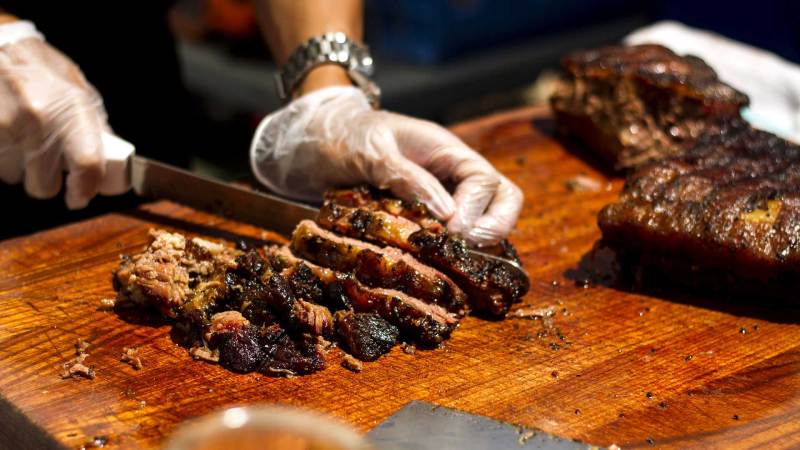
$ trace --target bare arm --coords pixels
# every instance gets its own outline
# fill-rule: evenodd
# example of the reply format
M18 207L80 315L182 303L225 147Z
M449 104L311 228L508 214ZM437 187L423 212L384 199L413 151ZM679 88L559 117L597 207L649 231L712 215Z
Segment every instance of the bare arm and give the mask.
M259 21L262 32L279 66L283 65L294 50L310 38L329 32L341 31L354 40L359 41L363 40L363 0L256 0ZM350 85L351 81L345 69L337 65L324 65L311 70L292 95L296 97L312 91L335 85Z
M9 23L14 22L18 20L18 18L8 13L7 13L0 8L0 24Z

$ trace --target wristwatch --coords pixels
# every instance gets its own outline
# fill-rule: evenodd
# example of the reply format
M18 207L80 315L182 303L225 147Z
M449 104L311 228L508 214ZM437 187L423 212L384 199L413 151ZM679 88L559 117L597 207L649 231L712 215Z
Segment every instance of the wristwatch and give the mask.
M284 103L290 101L292 91L312 68L325 64L336 64L345 68L349 76L355 85L364 91L371 105L377 109L380 98L380 88L369 79L374 70L373 61L368 48L350 39L343 32L331 32L310 39L301 45L291 54L283 68L274 76L279 97Z

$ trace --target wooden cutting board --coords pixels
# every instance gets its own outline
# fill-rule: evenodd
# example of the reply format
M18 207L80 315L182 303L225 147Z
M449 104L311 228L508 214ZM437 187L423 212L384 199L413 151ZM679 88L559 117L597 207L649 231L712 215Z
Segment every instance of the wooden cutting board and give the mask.
M148 228L160 227L217 238L234 234L276 239L258 230L165 202L151 204L129 213L111 214L0 244L0 447L25 448L58 444L75 449L100 436L113 448L156 448L178 423L225 406L272 401L313 408L336 416L366 432L410 400L423 400L601 445L617 444L623 447L797 447L800 443L800 329L797 310L768 308L754 298L752 304L732 306L722 300L673 295L650 296L581 283L580 261L599 237L595 217L600 207L614 199L623 182L609 178L586 155L567 151L551 134L552 124L545 109L523 109L459 125L453 130L482 152L504 173L523 188L527 197L520 221L512 237L530 274L533 286L522 307L554 307L553 323L516 318L496 322L469 317L441 349L409 355L397 348L356 375L337 365L317 374L291 379L232 374L215 365L194 361L170 337L170 327L99 310L100 300L114 296L110 277L120 254L138 252L148 241ZM72 357L78 337L90 342L88 363L96 366L96 379L60 379L61 364ZM119 361L124 347L138 347L144 366L139 372Z

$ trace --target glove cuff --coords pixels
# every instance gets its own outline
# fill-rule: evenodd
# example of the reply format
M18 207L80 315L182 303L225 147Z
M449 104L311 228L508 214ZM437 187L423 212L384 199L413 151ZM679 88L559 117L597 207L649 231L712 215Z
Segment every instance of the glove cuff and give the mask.
M21 20L14 22L0 25L0 47L6 46L28 38L36 38L44 40L44 36L38 31L33 23L29 21Z

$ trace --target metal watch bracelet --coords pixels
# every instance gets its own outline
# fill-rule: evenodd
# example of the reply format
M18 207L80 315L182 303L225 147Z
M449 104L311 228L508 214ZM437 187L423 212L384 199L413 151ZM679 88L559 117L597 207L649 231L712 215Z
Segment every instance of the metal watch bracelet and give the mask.
M352 82L358 87L363 90L373 107L378 107L380 98L380 89L369 79L374 70L372 58L367 47L359 44L340 32L331 32L310 39L301 45L292 53L283 67L275 76L275 82L279 97L284 103L290 100L292 92L312 69L323 64L336 64L345 68Z

